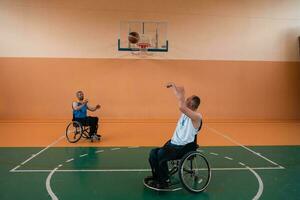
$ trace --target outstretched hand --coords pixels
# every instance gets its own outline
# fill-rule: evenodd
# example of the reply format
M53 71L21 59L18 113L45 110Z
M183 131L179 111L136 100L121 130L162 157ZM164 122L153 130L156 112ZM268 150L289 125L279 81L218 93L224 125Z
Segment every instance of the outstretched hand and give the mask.
M167 88L175 87L175 84L172 82L170 82L165 85Z

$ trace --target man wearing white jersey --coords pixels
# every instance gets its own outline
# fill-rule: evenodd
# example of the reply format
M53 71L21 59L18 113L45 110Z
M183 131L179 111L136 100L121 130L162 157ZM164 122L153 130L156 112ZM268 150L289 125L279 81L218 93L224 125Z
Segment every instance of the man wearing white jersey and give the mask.
M185 99L185 91L183 87L176 86L174 83L169 83L165 86L172 89L178 101L178 105L181 115L177 123L172 139L167 142L164 146L160 148L156 148L151 150L149 158L149 162L151 166L152 172L152 176L146 178L145 180L149 186L156 188L161 189L168 187L168 170L167 161L171 160L178 159L178 156L182 154L183 147L187 146L186 145L194 143L196 135L201 128L202 120L202 115L196 111L200 104L200 97L193 95Z

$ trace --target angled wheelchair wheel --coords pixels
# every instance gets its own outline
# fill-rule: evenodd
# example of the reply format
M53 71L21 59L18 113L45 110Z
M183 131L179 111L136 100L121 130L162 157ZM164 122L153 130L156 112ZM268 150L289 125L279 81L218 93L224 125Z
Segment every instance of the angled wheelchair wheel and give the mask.
M179 176L184 187L186 189L191 192L197 193L200 192L204 191L208 185L211 177L211 172L209 164L206 158L200 153L196 151L192 151L192 152L186 154L182 159L179 168Z
M71 143L75 143L80 140L81 136L82 138L82 134L83 132L82 127L80 123L76 121L71 121L73 122L70 122L66 129L66 136L67 140Z

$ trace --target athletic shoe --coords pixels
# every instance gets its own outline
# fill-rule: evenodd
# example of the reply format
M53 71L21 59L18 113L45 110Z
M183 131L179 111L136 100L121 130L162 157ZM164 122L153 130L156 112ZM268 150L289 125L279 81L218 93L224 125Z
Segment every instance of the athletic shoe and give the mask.
M145 183L150 187L157 189L158 182L156 180L152 179L151 179L146 182Z
M156 184L156 188L159 189L165 189L169 188L170 184L167 182L160 182Z
M144 178L144 182L147 183L149 181L153 181L154 180L153 176L148 176Z

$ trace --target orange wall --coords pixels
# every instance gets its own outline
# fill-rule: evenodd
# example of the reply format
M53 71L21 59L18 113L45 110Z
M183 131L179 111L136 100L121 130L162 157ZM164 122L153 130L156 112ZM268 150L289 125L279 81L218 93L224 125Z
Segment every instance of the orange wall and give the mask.
M194 93L200 95L202 99L201 110L207 119L300 119L300 62L270 62L248 61L206 61L184 60L98 59L28 58L0 58L0 120L21 120L30 119L37 120L66 119L71 117L71 102L74 98L75 91L82 88L92 104L99 103L103 106L100 117L111 119L173 119L177 117L176 100L172 93L162 86L168 81L174 81L185 86L188 94Z

